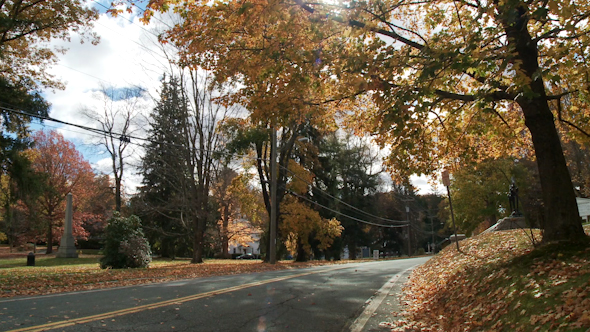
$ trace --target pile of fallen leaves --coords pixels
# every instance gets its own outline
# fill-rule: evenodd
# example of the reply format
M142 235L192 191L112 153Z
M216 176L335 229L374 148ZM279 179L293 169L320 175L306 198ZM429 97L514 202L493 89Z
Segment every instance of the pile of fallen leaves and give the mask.
M402 302L404 311L400 315L402 319L391 324L393 331L551 331L568 330L587 331L590 327L590 247L587 243L576 246L557 244L534 248L530 231L513 230L479 235L460 242L460 253L454 244L447 247L425 264L414 270L407 284Z
M182 261L155 262L149 268L141 269L100 269L99 264L87 265L40 267L24 267L0 269L0 297L10 297L22 295L36 295L49 294L70 291L89 290L94 289L132 285L155 282L160 282L191 278L215 276L300 268L328 264L337 262L315 261L303 263L283 262L274 265L263 263L259 261L213 260L200 264L192 264L187 260Z

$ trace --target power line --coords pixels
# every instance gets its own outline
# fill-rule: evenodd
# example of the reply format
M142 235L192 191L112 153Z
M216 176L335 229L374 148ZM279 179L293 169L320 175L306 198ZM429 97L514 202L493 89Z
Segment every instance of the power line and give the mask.
M337 214L345 217L362 223L381 227L390 228L398 228L407 227L407 225L387 225L375 223L364 220L354 217L350 216L338 211L325 206L310 199L304 196L295 193L289 190L287 192L295 196L305 200L318 206L325 209Z
M102 129L98 129L82 125L75 124L60 120L47 116L33 114L21 111L6 107L0 105L0 108L9 112L25 116L27 116L58 123L79 128L102 136L108 135L114 137L120 136L120 140L128 141L126 142L143 147L145 147L144 145L137 143L132 143L131 140L132 139L158 144L184 148L183 145L168 142L164 142L142 137L115 132L110 132ZM218 150L213 150L197 148L192 147L191 151L199 151L211 153L216 153L224 155L233 155L232 153ZM238 157L251 160L257 160L260 158L253 158L246 155L234 155Z
M74 68L68 66L61 63L56 63L56 65L58 65L79 73L90 77L103 82L110 84L112 84L111 82L93 75L86 73Z
M183 147L182 145L157 141L146 138L130 135L123 135L122 133L110 132L104 130L71 123L46 116L29 113L2 106L0 106L1 109L17 114L41 119L75 127L88 131L95 135L98 134L102 136L106 135L115 136L121 136L121 139L128 140L129 144L131 138L158 144L164 144L172 146ZM396 228L407 227L408 223L397 225L387 225L371 222L354 217L348 215L320 204L298 194L288 191L289 193L337 214L350 219L363 223L381 227L392 228ZM301 178L291 171L286 169L296 177L316 188L325 194L343 204L367 215L380 219L400 223L404 223L401 221L397 221L376 216L355 207L338 199L318 188L312 184ZM195 149L194 150L214 153L227 154L231 153L221 151L202 149ZM253 160L258 160L261 158L253 158L242 155L237 156L240 157Z
M364 214L370 217L382 220L388 222L401 224L406 225L409 223L407 221L403 221L390 219L374 215L358 208L349 204L330 194L321 189L315 185L300 177L292 171L288 169L288 168L284 166L279 166L289 172L295 177L313 187L317 189L321 193L350 208L356 211Z
M136 25L142 29L143 30L159 38L159 36L151 31L150 31L142 26L139 25L134 22L134 21L127 18L123 16L118 16L126 20L132 24ZM111 8L106 6L95 0L92 1L94 2L100 6L108 10L112 9ZM143 10L144 12L146 11L144 10Z
M152 18L150 19L155 19L168 27L168 28L173 29L173 27L168 24L169 23L165 22L154 15L150 17ZM146 9L139 7L137 4L133 3L132 4L132 5L140 10L144 13L146 12Z

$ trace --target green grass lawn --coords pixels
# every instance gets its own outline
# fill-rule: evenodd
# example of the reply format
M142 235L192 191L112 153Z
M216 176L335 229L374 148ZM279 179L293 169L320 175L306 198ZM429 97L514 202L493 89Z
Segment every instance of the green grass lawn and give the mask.
M82 255L78 258L57 258L53 256L46 256L37 254L35 257L35 266L27 266L27 257L0 259L0 269L5 268L15 268L20 267L27 268L44 267L67 266L98 266L99 261L101 256L95 255Z

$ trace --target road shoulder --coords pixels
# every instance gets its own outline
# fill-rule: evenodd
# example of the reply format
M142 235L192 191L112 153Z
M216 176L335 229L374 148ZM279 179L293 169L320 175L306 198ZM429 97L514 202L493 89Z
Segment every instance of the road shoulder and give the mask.
M393 322L398 320L398 317L401 310L401 303L400 298L402 293L402 289L414 267L402 271L395 275L384 284L366 303L365 308L350 327L350 332L360 332L362 331L377 332L389 331Z

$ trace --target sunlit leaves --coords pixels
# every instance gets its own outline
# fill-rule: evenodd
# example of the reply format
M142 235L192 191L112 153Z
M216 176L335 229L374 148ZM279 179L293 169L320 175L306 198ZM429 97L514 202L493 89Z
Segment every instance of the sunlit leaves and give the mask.
M46 71L49 66L56 62L56 51L48 47L46 43L55 38L69 40L71 33L77 33L86 37L93 43L98 43L98 37L89 30L93 22L98 16L95 10L86 8L80 1L74 0L31 1L27 0L12 0L0 2L0 27L0 53L3 60L0 64L0 71L8 81L26 86L31 90L35 90L40 86L56 88L63 86L50 75Z
M590 298L590 286L587 281L590 273L589 249L565 249L566 254L555 252L548 255L533 252L530 241L522 229L488 234L461 241L462 253L450 246L413 272L407 287L407 294L404 299L405 308L404 317L393 331L454 331L477 330L545 331L573 328L588 329L590 325L588 317Z
M327 249L342 232L343 228L337 219L328 220L321 217L318 212L306 205L293 198L288 198L282 207L282 222L280 226L281 232L286 238L285 242L289 250L293 253L297 253L298 246L302 246L307 255L311 253L311 246L310 242L311 238L319 242L318 248L322 250Z

